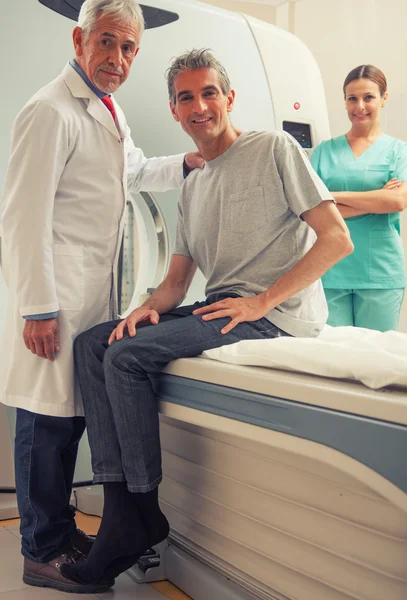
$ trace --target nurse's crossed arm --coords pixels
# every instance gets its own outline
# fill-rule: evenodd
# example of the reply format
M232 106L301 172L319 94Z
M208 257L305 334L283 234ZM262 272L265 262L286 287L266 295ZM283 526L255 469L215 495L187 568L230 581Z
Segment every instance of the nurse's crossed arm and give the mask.
M357 192L348 191L336 192L331 192L337 203L344 205L361 213L358 214L365 214L369 213L382 214L401 212L407 207L407 182L401 182L397 180L393 183L389 182L381 189L369 191Z

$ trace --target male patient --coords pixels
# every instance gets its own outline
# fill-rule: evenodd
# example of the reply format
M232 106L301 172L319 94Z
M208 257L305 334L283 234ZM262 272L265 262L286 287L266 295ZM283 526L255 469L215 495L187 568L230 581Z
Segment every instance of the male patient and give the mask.
M103 484L105 502L101 527L87 561L62 566L62 574L76 581L90 583L114 577L132 565L146 548L163 540L169 533L168 523L158 505L158 486L162 478L157 401L149 376L159 372L173 359L195 356L206 350L246 339L266 339L282 336L317 336L327 318L327 307L319 278L333 265L353 250L346 226L326 188L315 174L297 141L282 131L238 131L229 119L235 96L224 68L207 50L194 50L174 60L167 74L171 110L174 118L192 138L207 163L204 170L195 170L184 182L179 203L176 241L168 275L148 300L123 320L99 325L79 336L75 343L76 362L85 408L95 481ZM178 308L184 299L198 266L207 279L206 300Z

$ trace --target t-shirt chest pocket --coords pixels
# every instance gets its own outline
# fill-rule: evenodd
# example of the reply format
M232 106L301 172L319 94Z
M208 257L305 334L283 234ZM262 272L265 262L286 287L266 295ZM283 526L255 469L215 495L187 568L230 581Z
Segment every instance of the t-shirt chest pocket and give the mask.
M263 186L256 186L231 194L230 197L230 215L231 231L238 233L247 233L257 231L266 227L269 225L268 215L266 209L264 189Z
M365 166L364 183L364 187L365 191L373 190L382 188L394 175L394 173L396 166L395 162L385 162L387 163L367 164Z

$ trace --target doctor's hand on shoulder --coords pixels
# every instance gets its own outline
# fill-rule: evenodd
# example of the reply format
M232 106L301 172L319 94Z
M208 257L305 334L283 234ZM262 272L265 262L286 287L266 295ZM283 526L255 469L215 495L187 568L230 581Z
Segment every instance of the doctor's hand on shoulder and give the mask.
M186 166L189 171L191 171L197 168L202 169L204 168L205 164L205 162L202 156L198 151L193 151L195 152L190 152L185 155L184 160Z
M24 341L27 348L34 354L42 358L44 358L54 362L56 353L60 351L59 342L59 333L58 318L50 318L52 319L36 320L26 320L23 335Z

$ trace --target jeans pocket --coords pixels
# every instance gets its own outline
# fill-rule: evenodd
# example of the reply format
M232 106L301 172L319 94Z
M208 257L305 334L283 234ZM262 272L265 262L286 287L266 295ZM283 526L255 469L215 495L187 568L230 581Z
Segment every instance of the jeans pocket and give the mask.
M271 339L279 337L294 337L282 330L270 321L264 317L258 321L252 323L255 325L258 332L262 336L267 339Z

